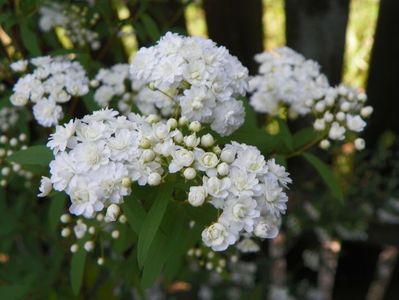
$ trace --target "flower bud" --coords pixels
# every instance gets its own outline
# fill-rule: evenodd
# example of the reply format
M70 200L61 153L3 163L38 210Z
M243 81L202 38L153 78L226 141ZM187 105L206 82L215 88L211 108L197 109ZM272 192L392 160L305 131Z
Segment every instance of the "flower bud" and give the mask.
M350 108L350 106L351 106L349 102L346 101L342 103L340 107L340 109L344 112L348 112Z
M369 106L365 106L367 107L363 107L361 110L361 116L365 118L369 117L373 112L373 107Z
M318 112L323 112L325 109L325 103L324 101L320 101L318 102L317 102L315 106L315 110Z
M325 139L321 141L319 145L320 147L320 148L324 149L324 150L329 148L330 146L330 142L326 139Z
M207 194L205 188L202 186L192 186L191 188L190 186L190 191L188 197L188 201L192 206L196 207L201 206L204 202L206 198Z
M9 141L8 140L7 136L3 135L0 137L0 143L5 144Z
M213 137L212 135L208 133L208 134L203 135L201 138L201 145L204 147L211 147L214 143L215 142Z
M230 149L223 149L221 153L221 160L227 163L232 163L235 159L235 155L236 155L235 151L234 151Z
M147 138L143 138L140 142L140 147L146 149L151 147L151 143Z
M122 224L125 224L127 221L127 219L125 215L121 215L119 218L119 222Z
M199 145L200 139L201 138L197 138L195 134L191 134L193 135L185 136L184 138L184 142L187 147L194 148Z
M183 142L183 133L182 135L181 131L176 131L174 136L173 138L175 142L180 144L181 143Z
M329 123L332 122L334 117L332 113L328 112L326 112L323 117L326 123L327 122Z
M84 244L84 248L87 252L91 252L93 250L95 245L93 241L86 241Z
M94 226L90 226L88 230L89 234L93 235L94 233L95 235L95 227Z
M118 230L114 230L113 232L112 230L111 237L114 239L118 239L120 235L119 231Z
M145 162L149 162L153 160L154 160L155 156L155 152L151 149L146 149L144 150L142 155Z
M364 149L366 144L365 145L365 140L362 138L359 138L355 139L354 143L356 150L360 151Z
M178 122L180 126L183 126L188 124L188 119L186 117L182 116L183 117L180 117Z
M167 125L169 128L170 129L175 129L177 127L178 123L176 119L172 118L170 118L169 120L168 118Z
M120 213L120 208L119 206L115 204L111 204L107 209L106 214L104 220L106 222L115 222L118 217Z
M74 226L74 232L77 239L82 239L87 231L87 225L81 222Z
M158 116L154 114L151 114L147 116L146 120L147 122L152 124L155 123L159 122L160 119L159 116Z
M321 131L325 129L325 123L324 119L316 119L313 125L314 129L318 131Z
M196 121L194 121L190 123L189 126L189 130L193 131L194 132L199 132L201 130L201 126L200 122Z
M218 145L217 145L213 147L212 150L215 154L220 155L222 151Z
M196 170L193 168L186 168L183 173L184 177L188 180L191 180L195 178L196 176Z
M343 112L338 112L336 115L336 119L339 121L344 121L346 117L345 113Z
M227 176L229 173L229 169L230 169L228 164L224 162L220 163L217 167L217 171L220 176Z
M269 223L265 221L261 221L257 223L254 229L254 235L260 238L270 238L268 239L274 238L277 236L278 232L278 227L271 223L269 225Z
M9 167L4 167L3 169L2 167L1 174L4 176L8 176L10 174L11 170Z
M61 214L60 221L63 223L67 223L71 221L71 218L69 214L63 214L62 216Z
M132 182L130 178L131 177L123 177L122 179L122 183L121 181L123 187L128 188L131 186Z
M154 173L156 172L152 173L148 176L148 184L152 186L156 186L160 184L161 182L161 175L158 173Z
M97 264L101 266L104 264L104 259L105 258L101 257L97 259Z
M79 249L79 248L78 244L73 244L72 246L71 244L70 250L72 253L76 253Z
M100 213L96 216L96 220L100 222L102 222L104 219L104 215Z
M71 232L72 231L68 228L63 228L61 231L61 236L65 238L69 236L70 236Z
M10 146L14 147L18 145L18 140L15 138L11 138L9 143L10 145Z

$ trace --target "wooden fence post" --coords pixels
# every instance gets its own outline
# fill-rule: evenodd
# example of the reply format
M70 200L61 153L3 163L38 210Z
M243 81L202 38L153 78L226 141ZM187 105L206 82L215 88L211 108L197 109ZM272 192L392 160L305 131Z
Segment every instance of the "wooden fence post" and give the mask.
M307 58L313 59L321 64L323 73L327 75L331 84L338 84L341 80L343 63L346 32L349 10L349 0L285 0L286 26L286 31L287 45L302 54Z
M374 44L371 57L371 61L367 86L367 93L369 98L369 102L374 108L374 112L366 129L366 135L367 143L374 146L378 138L385 130L391 130L398 134L399 130L399 120L398 116L399 106L398 83L399 57L399 1L395 0L381 0L376 32Z
M204 0L204 7L205 11L209 37L219 44L226 46L232 54L237 56L240 60L249 70L252 75L256 72L257 66L253 59L255 54L263 51L263 35L262 12L262 0L249 0L245 1L239 0Z

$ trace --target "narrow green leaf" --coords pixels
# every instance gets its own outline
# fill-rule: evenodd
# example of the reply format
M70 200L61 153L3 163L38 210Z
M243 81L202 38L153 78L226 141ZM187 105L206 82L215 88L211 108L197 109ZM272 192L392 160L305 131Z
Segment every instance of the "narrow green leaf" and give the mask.
M122 206L124 215L125 215L127 219L130 226L135 233L139 235L141 228L146 216L146 213L144 209L141 205L136 199L135 197L131 196L125 200Z
M278 135L288 149L291 150L293 149L293 138L291 133L285 121L279 118L278 119L279 129L279 133Z
M332 193L338 200L343 201L343 194L336 177L334 173L333 173L328 165L327 165L317 157L315 155L308 153L304 153L303 156L318 172L327 186L331 191Z
M16 152L7 158L7 161L16 163L24 165L35 165L48 166L51 161L54 157L52 151L43 145L38 145L36 146L32 146L24 150L21 150Z
M157 25L155 21L147 14L143 14L141 17L141 20L145 28L147 33L152 40L154 42L158 40L161 35Z
M21 35L22 41L25 47L29 52L30 56L39 56L41 55L41 51L39 45L38 39L37 38L36 33L31 30L26 22L23 22L20 27L21 31Z
M82 284L85 267L86 260L87 256L87 252L83 249L79 249L79 251L73 254L72 260L71 261L70 278L71 282L72 290L75 295L78 295Z
M23 285L6 285L0 287L0 299L15 300L22 299L29 289L29 286Z
M62 214L64 210L66 199L66 194L64 193L56 193L55 196L50 199L51 203L50 204L48 215L49 227L51 232L55 232L56 228L59 223L59 219Z
M168 183L161 186L158 190L157 195L152 206L149 211L141 227L139 235L138 246L138 263L140 268L142 268L147 257L151 244L160 225L164 215L170 199L171 193L173 189L173 184Z

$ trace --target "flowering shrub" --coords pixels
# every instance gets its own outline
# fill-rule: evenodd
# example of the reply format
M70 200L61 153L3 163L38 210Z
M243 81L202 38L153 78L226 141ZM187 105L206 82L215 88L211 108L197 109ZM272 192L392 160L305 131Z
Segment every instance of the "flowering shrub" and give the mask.
M41 263L53 266L52 272L58 272L66 252L66 265L70 266L70 280L74 294L80 293L85 273L94 270L96 276L106 268L113 285L129 293L132 285L141 296L153 290L161 290L186 270L196 275L202 269L208 272L197 294L206 295L209 291L208 283L224 281L225 285L253 288L255 284L257 265L242 258L246 255L264 250L264 240L274 240L286 226L289 232L298 224L289 214L290 199L298 189L290 175L289 158L302 156L318 173L317 179L324 181L328 188L328 201L336 203L346 197L339 182L329 166L310 151L315 144L326 150L336 141L348 143L360 151L365 147L364 140L357 136L366 126L365 120L372 112L364 94L346 86L331 87L317 64L286 48L260 54L254 58L260 63L259 74L251 78L246 68L224 47L204 38L190 37L168 32L152 46L140 48L129 63L121 59L105 63L101 60L113 43L102 45L102 36L94 31L100 16L89 0L85 7L46 2L38 10L37 25L46 37L60 28L63 38L69 40L68 49L41 54L36 43L24 38L29 54L20 53L7 62L7 81L1 85L0 128L1 195L7 195L4 206L16 208L11 215L18 219L25 214L32 214L32 229L57 246L46 246L56 253L54 261ZM292 122L302 118L308 127L297 129ZM312 213L312 205L300 201L300 209ZM259 122L256 113L266 114L266 124ZM16 248L11 244L0 250L10 253ZM32 189L39 198L40 205L34 205ZM43 230L42 218L46 220L49 229ZM141 23L151 28L144 16ZM13 203L9 201L14 194L18 195ZM269 293L284 293L276 288ZM48 211L48 219L43 217L43 211ZM43 239L35 235L32 239Z

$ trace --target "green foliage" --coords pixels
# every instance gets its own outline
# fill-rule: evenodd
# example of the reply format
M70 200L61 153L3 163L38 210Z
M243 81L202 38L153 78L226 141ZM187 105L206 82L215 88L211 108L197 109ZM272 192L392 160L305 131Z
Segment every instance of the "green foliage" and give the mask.
M81 246L80 248L77 252L73 254L71 262L70 277L72 289L75 295L78 295L82 284L84 273L86 263L87 253Z
M24 150L21 150L16 152L7 158L8 161L17 163L23 165L31 165L48 166L51 161L54 157L52 151L44 145L38 145L36 146L32 146Z
M328 188L329 188L336 199L340 201L343 201L343 194L340 186L339 183L336 178L334 173L333 173L328 165L327 165L316 156L310 153L304 153L303 156L316 170L320 175Z

